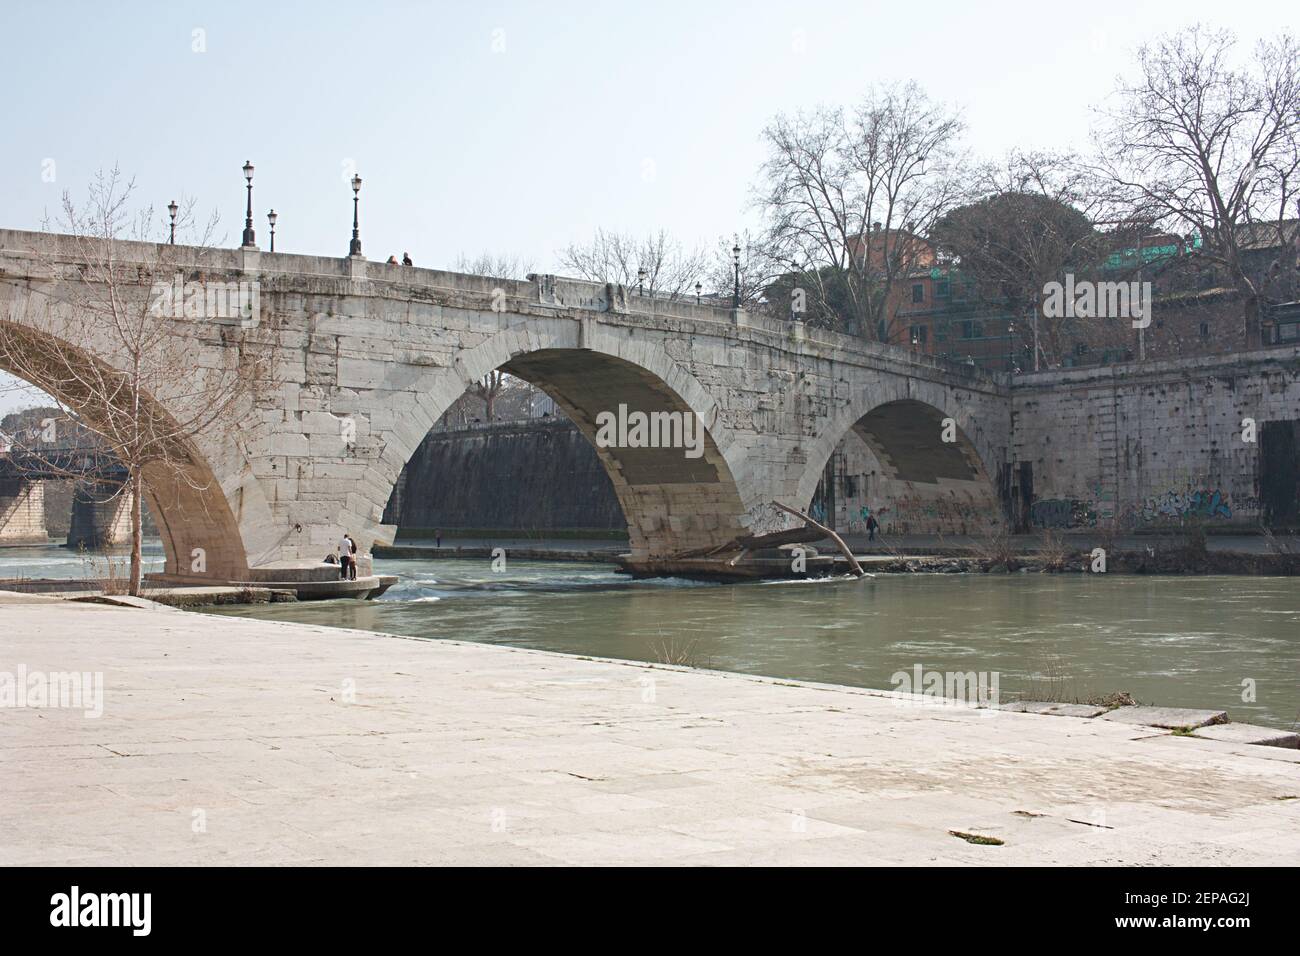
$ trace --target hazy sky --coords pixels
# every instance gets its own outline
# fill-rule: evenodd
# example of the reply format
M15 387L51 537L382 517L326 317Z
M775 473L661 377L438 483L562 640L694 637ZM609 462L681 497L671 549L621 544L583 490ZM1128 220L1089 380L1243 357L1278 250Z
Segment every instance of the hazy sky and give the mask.
M713 240L752 223L749 191L762 156L758 133L776 112L854 101L871 83L915 79L934 97L964 109L970 147L992 157L1018 146L1065 148L1085 141L1092 106L1102 101L1142 40L1198 20L1235 29L1245 43L1298 21L1293 3L1193 0L1173 2L1013 3L711 2L239 3L49 2L7 5L0 47L10 85L0 137L0 227L37 228L65 189L80 197L92 172L116 164L136 181L138 199L158 208L187 195L220 214L219 241L236 246L244 223L243 161L256 164L254 204L259 245L266 247L266 211L278 210L277 250L342 256L350 238L352 163L362 176L362 241L371 259L408 250L418 265L449 267L461 253L515 255L542 271L555 269L555 251L602 227L640 232L664 228L688 243Z

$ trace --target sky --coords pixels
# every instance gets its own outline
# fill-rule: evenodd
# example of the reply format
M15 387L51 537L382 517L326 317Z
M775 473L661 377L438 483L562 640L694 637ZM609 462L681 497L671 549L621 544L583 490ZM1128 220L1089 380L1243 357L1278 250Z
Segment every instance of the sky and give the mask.
M755 225L751 193L763 155L760 132L776 113L855 102L873 84L915 80L934 98L959 108L968 126L965 142L977 156L996 158L1017 147L1082 149L1092 117L1145 40L1196 21L1235 30L1245 45L1300 21L1292 3L1208 0L1045 3L710 2L364 2L50 2L7 8L0 50L10 84L0 136L0 228L36 229L57 211L64 190L81 199L94 171L115 166L135 181L135 198L164 216L168 200L192 197L200 213L218 212L217 244L237 246L244 226L244 160L255 163L254 220L259 246L267 247L266 211L277 210L276 251L344 256L351 235L351 174L361 174L361 236L365 255L376 260L408 251L417 265L451 268L459 257L488 253L515 258L539 271L558 271L557 252L603 228L642 234L664 229L690 247Z

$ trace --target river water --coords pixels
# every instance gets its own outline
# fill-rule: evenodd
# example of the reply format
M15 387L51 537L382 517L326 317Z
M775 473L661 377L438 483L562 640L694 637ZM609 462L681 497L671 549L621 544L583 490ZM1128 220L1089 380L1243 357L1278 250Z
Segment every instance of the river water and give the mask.
M632 581L598 564L509 561L504 572L492 572L488 560L377 560L376 571L399 575L399 583L378 600L313 602L208 609L210 613L366 629L432 639L443 638L642 661L668 661L723 670L886 689L897 672L996 672L1001 698L1071 700L1126 690L1143 703L1226 709L1233 719L1291 728L1300 716L1300 592L1295 578L1175 576L884 574L868 579L718 585L671 579ZM0 551L0 576L83 577L82 561L60 548ZM146 556L160 565L162 556L155 544Z

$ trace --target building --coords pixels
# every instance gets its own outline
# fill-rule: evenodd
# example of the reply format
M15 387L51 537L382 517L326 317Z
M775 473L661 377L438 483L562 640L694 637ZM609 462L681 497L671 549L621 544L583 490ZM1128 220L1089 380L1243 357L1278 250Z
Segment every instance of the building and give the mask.
M958 268L933 253L915 255L916 265L897 281L887 311L891 319L882 323L881 338L897 346L998 371L1024 371L1034 368L1034 328L1038 326L1041 367L1065 367L1108 364L1139 358L1168 359L1219 354L1300 341L1300 292L1297 265L1300 260L1300 220L1247 226L1239 240L1244 270L1261 292L1259 326L1249 323L1240 291L1194 254L1201 245L1201 238L1156 234L1111 254L1101 266L1098 281L1151 282L1152 320L1149 327L1139 331L1121 320L1073 320L1054 324L1033 313L1016 316L1000 303L980 297Z

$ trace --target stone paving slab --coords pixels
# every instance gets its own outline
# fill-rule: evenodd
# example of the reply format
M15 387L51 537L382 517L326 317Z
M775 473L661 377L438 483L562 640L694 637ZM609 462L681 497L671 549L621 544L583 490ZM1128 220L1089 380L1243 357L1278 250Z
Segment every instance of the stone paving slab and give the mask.
M1062 703L1031 701L1019 701L1001 705L1000 709L1018 713L1028 713L1044 715L1065 716L1084 718L1093 718L1106 713L1108 708L1094 705L1071 703Z
M1103 715L1099 719L1165 729L1193 729L1226 722L1228 717L1225 711L1143 706L1119 707Z
M1195 736L1216 740L1251 745L1271 746L1295 749L1300 748L1300 733L1285 731L1274 728L1238 723L1228 723L1201 727L1196 730Z
M81 710L16 708L0 712L0 830L0 864L335 864L647 865L850 864L962 865L1127 864L1294 865L1300 861L1300 798L1300 762L1300 751L1149 733L1109 720L1045 720L1040 715L923 704L900 694L302 625L59 602L0 607L0 669L102 672L103 716L88 719ZM975 846L949 832L996 836L1003 846Z

